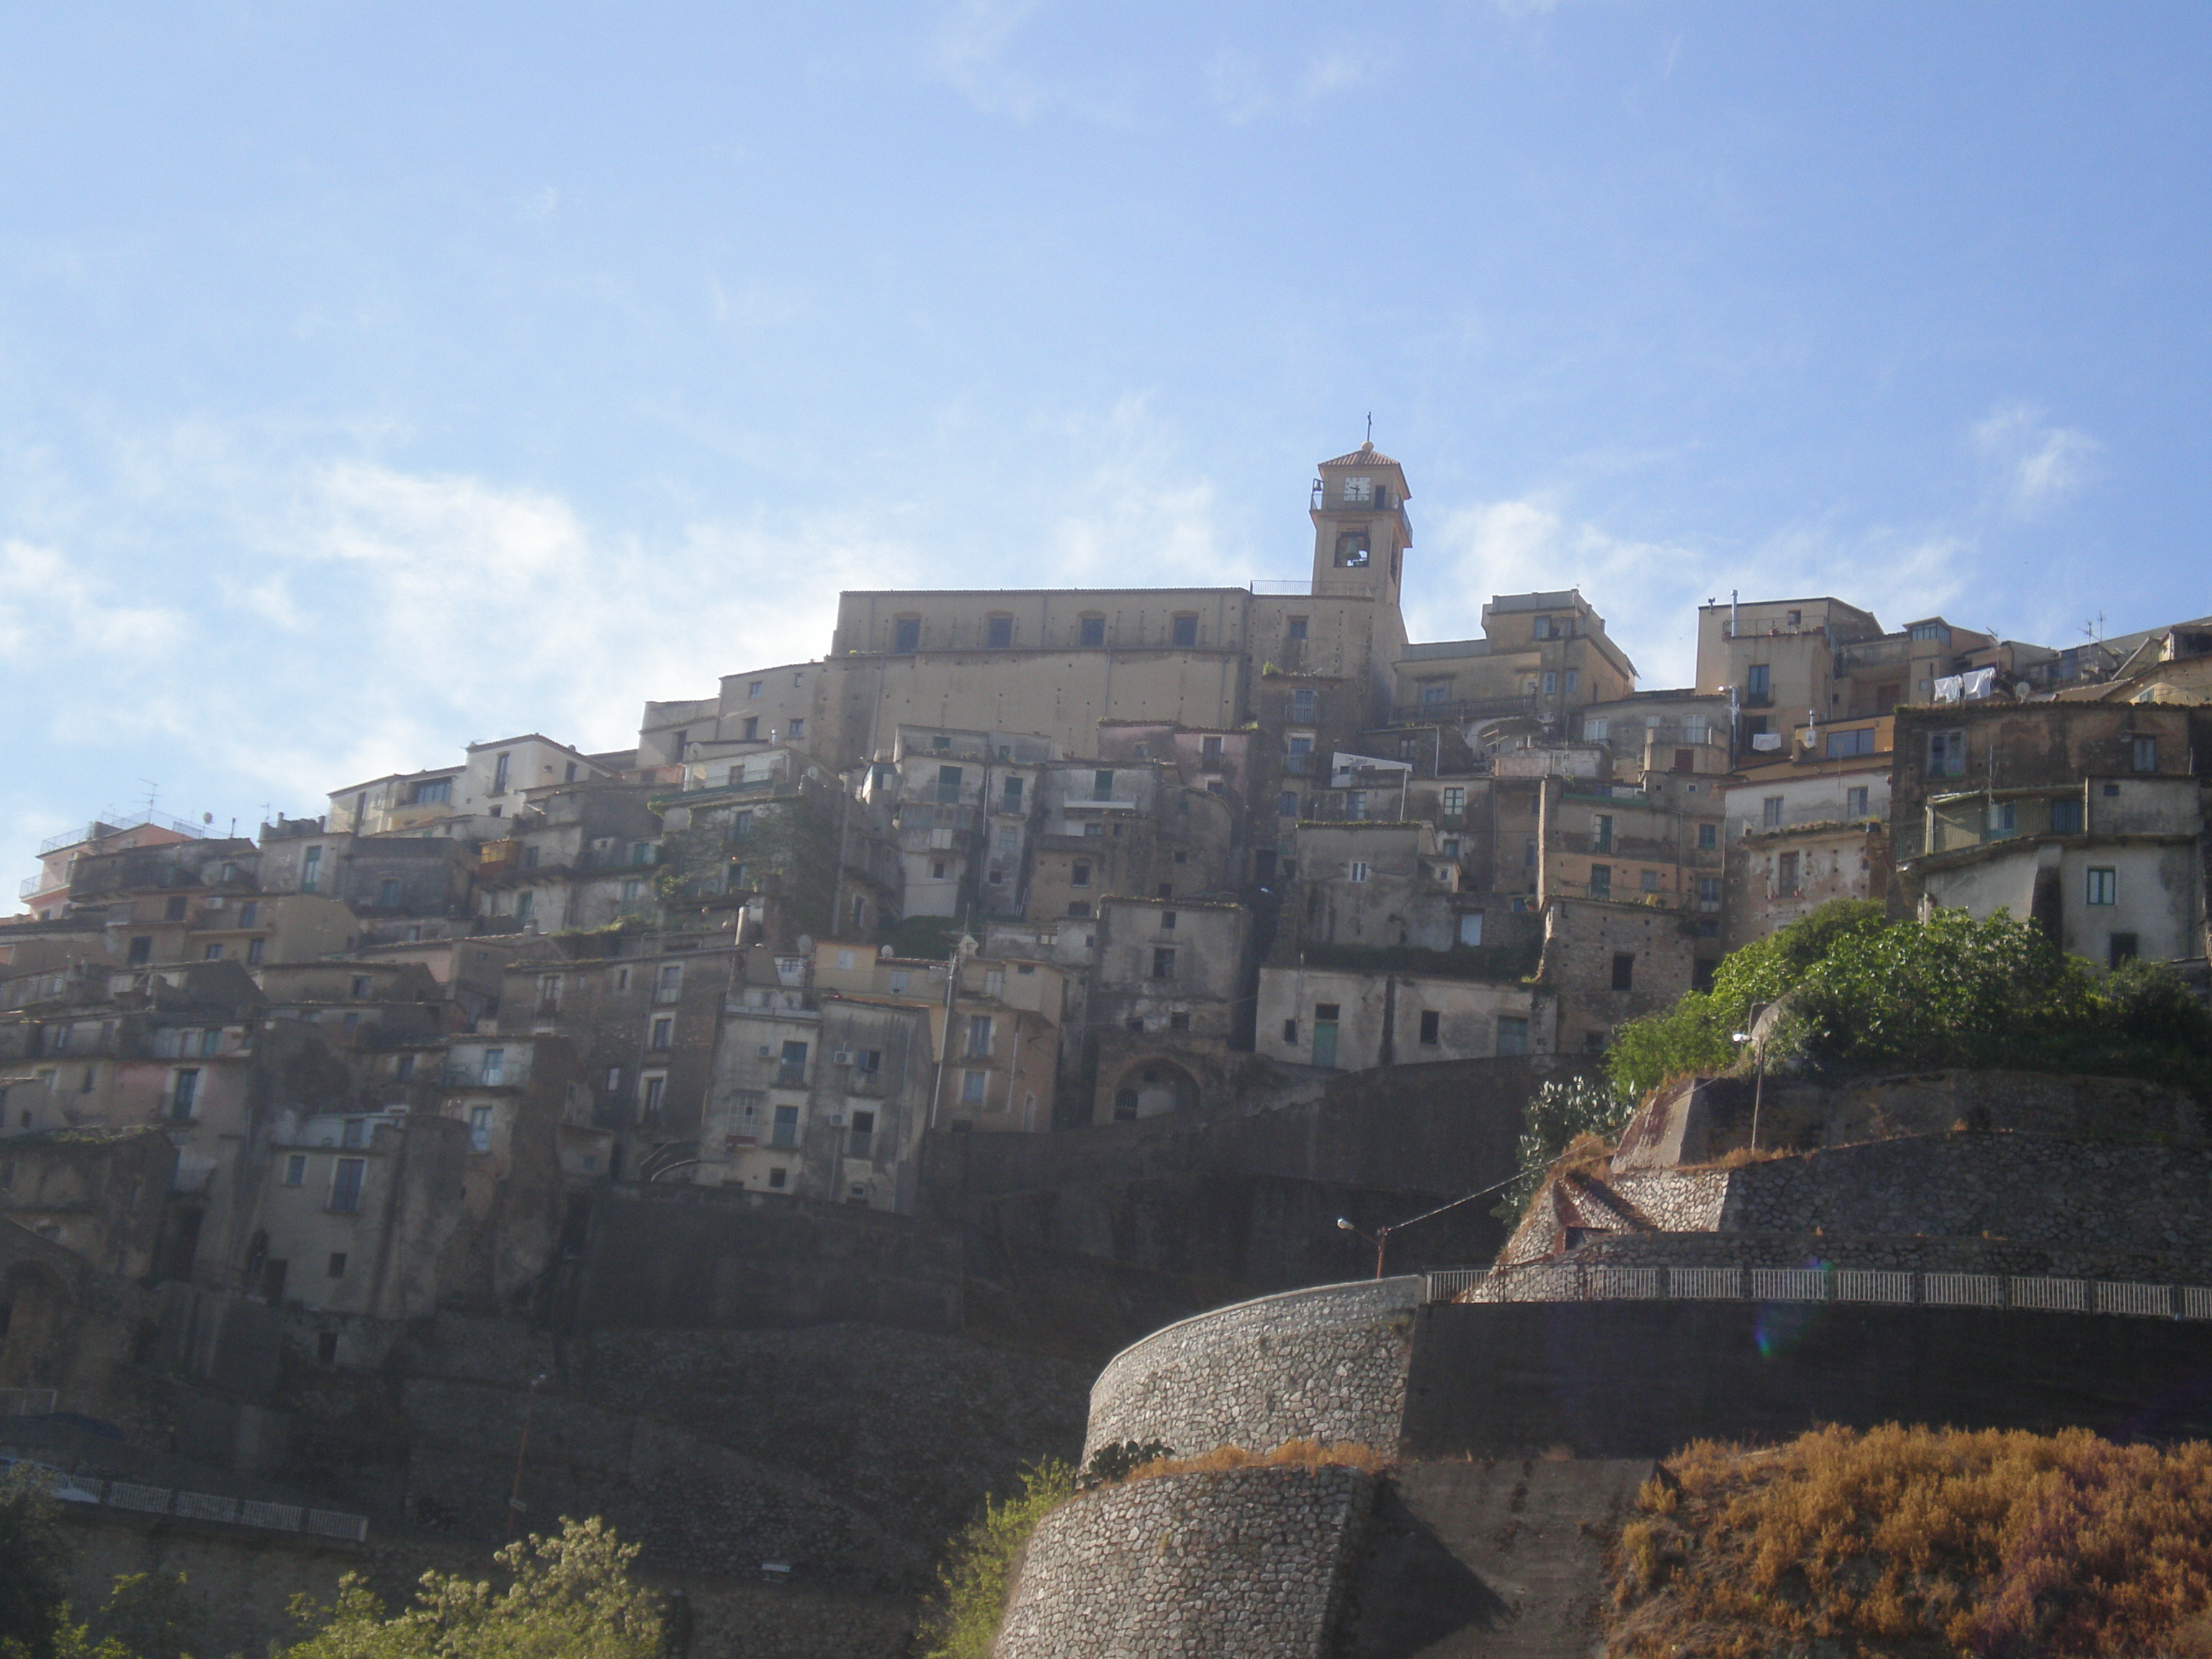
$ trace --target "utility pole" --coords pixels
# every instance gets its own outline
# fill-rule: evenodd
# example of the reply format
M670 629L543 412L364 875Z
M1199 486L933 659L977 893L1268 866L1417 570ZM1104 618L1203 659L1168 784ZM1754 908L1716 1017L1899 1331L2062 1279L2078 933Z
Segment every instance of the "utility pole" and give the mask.
M542 1374L532 1379L529 1386L521 1433L519 1439L514 1478L508 1504L508 1540L512 1542L520 1524L520 1517L526 1507L521 1498L527 1439L538 1390L546 1377Z

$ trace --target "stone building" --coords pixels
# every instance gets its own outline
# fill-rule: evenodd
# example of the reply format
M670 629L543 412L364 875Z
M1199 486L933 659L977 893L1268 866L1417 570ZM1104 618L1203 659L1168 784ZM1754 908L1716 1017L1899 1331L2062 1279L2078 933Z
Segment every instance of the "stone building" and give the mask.
M1127 1121L1220 1098L1226 1091L1233 1042L1244 1034L1238 1005L1249 976L1250 922L1245 907L1233 902L1170 897L1109 897L1099 905L1095 958L1085 1007L1089 1064L1094 1075L1090 1121Z
M1887 835L1894 718L1884 715L1799 729L1787 756L1748 767L1725 786L1727 872L1720 912L1726 917L1724 941L1729 950L1768 935L1838 898L1886 902L1892 872Z
M149 1280L165 1264L164 1245L169 1194L178 1155L167 1135L152 1124L125 1127L52 1129L0 1136L0 1217L78 1254L101 1272L135 1280Z

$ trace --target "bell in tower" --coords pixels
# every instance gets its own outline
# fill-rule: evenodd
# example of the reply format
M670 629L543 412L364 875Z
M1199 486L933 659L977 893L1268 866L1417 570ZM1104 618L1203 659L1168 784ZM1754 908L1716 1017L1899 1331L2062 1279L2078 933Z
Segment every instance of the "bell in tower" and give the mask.
M1409 493L1400 463L1376 450L1370 440L1355 452L1321 463L1314 487L1311 515L1316 529L1312 592L1316 596L1375 598L1395 605L1399 601L1404 552L1410 547L1410 521L1404 507Z

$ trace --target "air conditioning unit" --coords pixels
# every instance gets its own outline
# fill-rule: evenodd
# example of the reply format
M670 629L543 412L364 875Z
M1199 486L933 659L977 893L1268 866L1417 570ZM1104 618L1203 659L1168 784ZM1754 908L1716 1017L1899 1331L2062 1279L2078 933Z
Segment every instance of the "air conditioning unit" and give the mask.
M840 1110L833 1110L826 1114L825 1120L830 1127L842 1127L845 1121L845 1114Z
M757 1046L757 1056L764 1059L772 1057L773 1051L770 1045L764 1043Z
M854 1060L853 1052L848 1049L836 1049L832 1055L832 1064L837 1066L850 1066Z

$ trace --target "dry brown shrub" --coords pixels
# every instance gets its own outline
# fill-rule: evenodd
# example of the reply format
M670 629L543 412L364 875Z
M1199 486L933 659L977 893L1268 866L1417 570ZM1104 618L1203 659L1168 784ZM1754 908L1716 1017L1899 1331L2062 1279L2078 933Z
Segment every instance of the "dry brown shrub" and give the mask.
M1392 1461L1363 1443L1321 1443L1309 1439L1294 1439L1261 1455L1233 1445L1194 1456L1159 1458L1139 1467L1127 1478L1133 1480L1190 1474L1216 1473L1243 1468L1291 1467L1311 1468L1347 1467L1377 1474L1392 1467Z
M2167 1449L2117 1445L2081 1430L2046 1437L2016 1432L1936 1431L1889 1425L1864 1433L1829 1427L1759 1453L1701 1442L1669 1461L1679 1490L1648 1481L1612 1555L1617 1620L1610 1651L1638 1658L1690 1651L1729 1659L1819 1642L1851 1656L1975 1656L1977 1659L2075 1659L2189 1651L2185 1631L2212 1606L2212 1448L2197 1442Z

